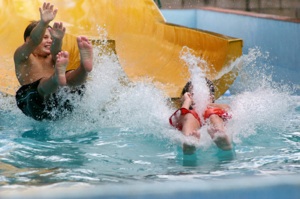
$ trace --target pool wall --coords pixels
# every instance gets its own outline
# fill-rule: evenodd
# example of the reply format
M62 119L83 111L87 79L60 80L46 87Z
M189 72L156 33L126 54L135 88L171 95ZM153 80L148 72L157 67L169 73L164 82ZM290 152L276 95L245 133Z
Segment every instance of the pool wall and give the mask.
M279 81L283 80L286 83L291 83L299 87L296 93L298 96L300 93L299 89L300 81L300 58L299 54L300 50L300 20L271 15L255 14L247 12L221 9L190 9L186 10L182 9L178 10L161 10L167 22L192 28L201 29L243 39L244 44L243 49L243 54L247 54L249 49L252 48L258 47L261 52L268 52L270 57L268 61L271 66L273 66L274 78L275 81Z
M152 183L138 182L133 184L111 185L90 185L83 183L66 184L62 183L46 186L19 187L14 189L10 189L0 188L1 199L17 199L21 198L26 199L38 199L42 198L55 199L81 199L85 198L94 199L98 198L131 199L150 199L154 198L163 199L193 199L197 198L202 199L218 199L222 198L239 199L251 199L255 198L262 199L287 199L299 199L300 193L300 183L299 178L296 174L295 176L243 177L239 179L205 180L206 181L187 178L179 175L176 181L169 181Z

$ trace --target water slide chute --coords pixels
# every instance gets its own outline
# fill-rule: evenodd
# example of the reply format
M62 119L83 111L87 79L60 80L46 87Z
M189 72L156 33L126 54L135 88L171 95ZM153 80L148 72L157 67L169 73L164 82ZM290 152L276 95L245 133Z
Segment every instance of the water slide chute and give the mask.
M192 50L194 55L206 60L210 69L206 74L208 78L214 81L216 88L216 97L222 95L230 86L237 75L239 67L228 68L232 62L241 56L243 43L241 39L234 38L219 34L180 26L166 23L165 19L156 5L153 0L103 0L99 1L91 0L51 0L50 2L58 8L58 12L55 21L62 21L67 29L67 33L65 37L63 49L69 51L71 55L70 65L69 69L73 68L78 65L79 60L78 55L78 50L75 37L79 35L86 35L92 40L99 40L103 39L99 35L98 27L102 27L106 29L109 40L114 40L115 44L115 49L121 66L128 77L132 81L136 81L145 78L151 78L154 84L164 91L167 96L171 98L178 98L182 89L189 77L189 73L188 68L180 58L180 53L185 46ZM19 85L14 72L13 54L16 48L22 44L23 40L23 32L31 20L39 20L39 14L38 9L44 2L40 0L0 0L1 11L0 12L0 38L1 42L0 55L1 60L0 73L1 82L0 85L0 92L14 95ZM222 73L228 69L224 75Z

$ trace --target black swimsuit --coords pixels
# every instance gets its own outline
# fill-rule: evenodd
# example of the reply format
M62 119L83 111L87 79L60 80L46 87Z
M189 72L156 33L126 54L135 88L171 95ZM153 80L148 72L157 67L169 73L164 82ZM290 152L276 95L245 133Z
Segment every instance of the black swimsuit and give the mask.
M26 115L36 120L56 120L64 116L72 111L74 107L70 99L60 95L61 93L72 94L76 93L80 98L84 94L85 86L83 85L71 90L67 87L63 87L60 91L52 94L49 97L45 98L40 95L37 90L38 85L40 80L37 81L30 84L24 85L16 92L16 97L17 105L22 111Z

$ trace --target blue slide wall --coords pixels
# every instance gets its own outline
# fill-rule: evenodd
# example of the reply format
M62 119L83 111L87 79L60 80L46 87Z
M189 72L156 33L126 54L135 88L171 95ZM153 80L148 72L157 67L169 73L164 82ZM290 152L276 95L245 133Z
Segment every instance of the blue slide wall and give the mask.
M277 81L283 80L287 83L292 83L298 87L298 91L296 92L299 96L300 74L300 23L257 17L253 16L207 10L189 9L191 10L161 10L161 11L167 22L193 28L195 28L215 32L234 37L243 39L244 45L243 50L243 54L247 54L250 48L258 47L261 52L268 52L270 57L269 60L270 65L274 66L274 80Z

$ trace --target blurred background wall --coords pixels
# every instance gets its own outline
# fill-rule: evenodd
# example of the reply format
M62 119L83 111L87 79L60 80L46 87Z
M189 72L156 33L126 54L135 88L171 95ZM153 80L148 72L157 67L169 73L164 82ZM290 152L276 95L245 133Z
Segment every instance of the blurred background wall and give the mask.
M290 12L290 16L277 15L274 11L274 15L251 12L236 9L239 7L245 6L246 0L224 0L220 1L214 0L193 0L161 0L161 7L165 7L169 5L168 9L161 8L161 11L167 22L192 28L206 30L234 37L243 39L243 54L248 54L248 51L255 48L259 49L261 53L269 55L269 58L260 63L256 63L257 67L266 64L270 66L270 75L273 71L273 80L277 81L296 86L295 94L300 95L300 58L299 54L300 50L300 18L291 17L294 12ZM282 2L277 6L284 4L284 2L289 2L291 7L289 11L296 10L300 0L271 0L265 1L251 0L251 2L259 2L261 6L267 4L271 7L275 7L277 3L271 4L271 2ZM221 5L217 8L212 5ZM209 6L200 6L201 5L211 5ZM240 2L235 4L232 2ZM193 4L199 6L191 6ZM227 9L235 7L235 9ZM218 2L223 2L222 4ZM264 63L266 61L269 63Z
M266 14L270 14L284 16L294 18L300 18L300 0L154 0L161 9L196 9L202 7L213 7L238 10L261 13Z

